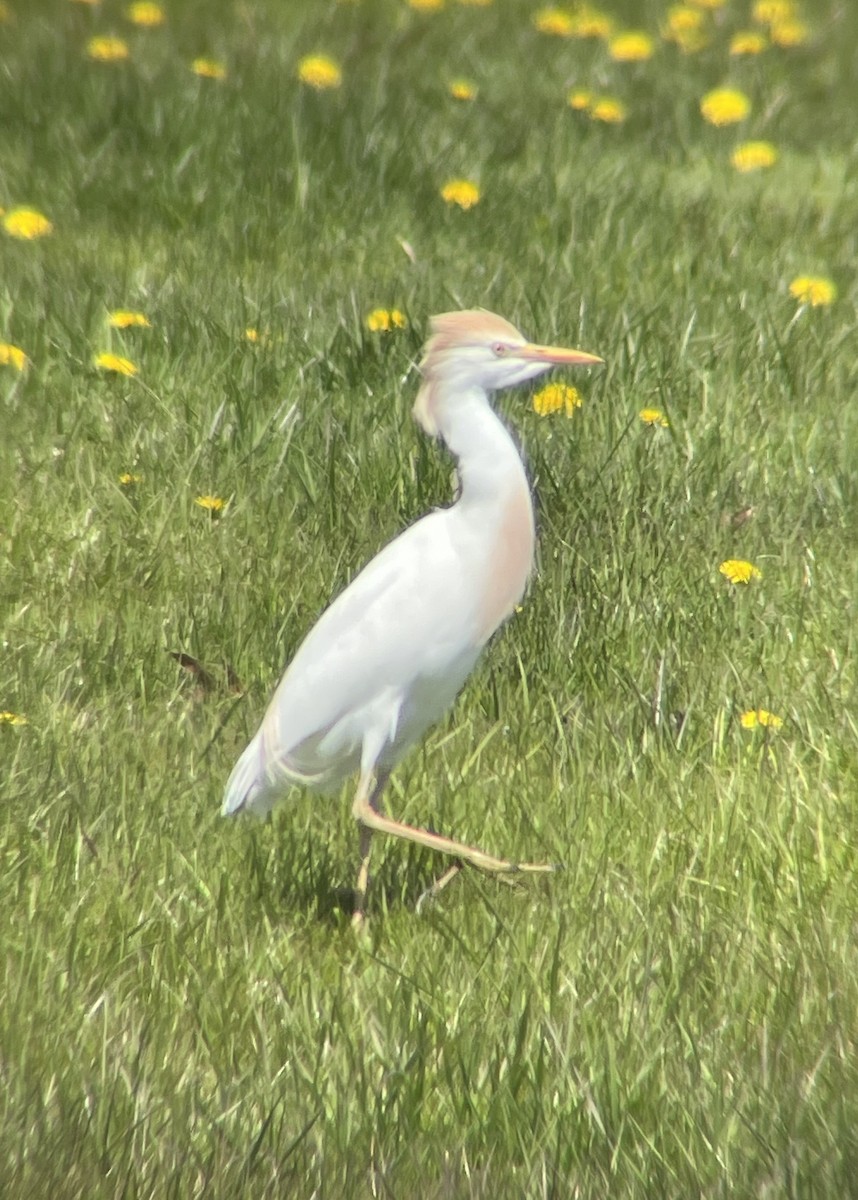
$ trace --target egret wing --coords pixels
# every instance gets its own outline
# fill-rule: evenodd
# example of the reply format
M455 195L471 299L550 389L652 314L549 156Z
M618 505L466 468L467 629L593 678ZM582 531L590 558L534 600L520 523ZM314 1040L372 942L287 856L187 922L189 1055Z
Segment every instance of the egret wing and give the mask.
M310 784L335 786L359 765L364 740L370 733L381 743L396 743L398 729L411 741L439 715L456 694L480 651L468 627L467 576L458 546L450 534L449 509L423 517L380 552L326 610L300 646L275 691L259 731L236 766L227 789L227 812L242 806L254 790L268 794L292 780ZM415 697L419 694L422 720L415 720Z

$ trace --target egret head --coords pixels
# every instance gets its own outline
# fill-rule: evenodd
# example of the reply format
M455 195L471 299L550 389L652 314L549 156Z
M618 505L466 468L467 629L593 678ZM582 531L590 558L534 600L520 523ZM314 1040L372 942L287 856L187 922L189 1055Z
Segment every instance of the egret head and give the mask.
M594 365L603 363L601 358L581 351L531 343L505 319L488 311L479 309L447 313L430 318L431 333L420 364L423 381L414 408L414 415L426 432L434 435L439 432L436 408L439 390L449 393L476 388L488 392L516 385L538 376L555 365Z

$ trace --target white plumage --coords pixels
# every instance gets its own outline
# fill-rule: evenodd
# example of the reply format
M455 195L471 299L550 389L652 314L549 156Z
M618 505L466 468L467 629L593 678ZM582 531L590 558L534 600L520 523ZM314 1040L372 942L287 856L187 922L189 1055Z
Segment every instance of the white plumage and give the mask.
M387 818L378 811L380 795L392 767L452 703L489 638L512 611L523 594L532 565L534 541L532 502L522 462L510 435L489 405L487 391L534 377L555 363L592 364L602 361L583 352L531 345L506 321L481 309L436 316L421 368L423 379L414 413L427 432L441 436L457 459L462 491L454 506L428 514L388 544L332 603L303 641L276 689L260 727L236 765L227 784L223 813L267 812L293 783L331 792L357 770L361 774L353 811L362 826L362 861L356 896L356 919L360 919L367 884L370 832L377 830L404 837L494 872L548 869L496 860L473 848Z

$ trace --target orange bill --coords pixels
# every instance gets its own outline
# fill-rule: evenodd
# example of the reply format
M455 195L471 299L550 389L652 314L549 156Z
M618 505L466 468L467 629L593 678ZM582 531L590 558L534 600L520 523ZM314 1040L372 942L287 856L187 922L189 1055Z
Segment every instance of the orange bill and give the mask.
M579 350L528 343L515 349L515 356L523 359L559 365L571 365L588 366L604 364L604 360L598 356Z

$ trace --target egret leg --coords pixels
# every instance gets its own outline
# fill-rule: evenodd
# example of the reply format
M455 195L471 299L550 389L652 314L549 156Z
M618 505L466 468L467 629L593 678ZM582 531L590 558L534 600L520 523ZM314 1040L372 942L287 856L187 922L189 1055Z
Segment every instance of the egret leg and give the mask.
M419 896L416 907L417 914L421 913L427 903L434 901L443 889L461 872L463 864L456 862L445 871Z
M380 813L375 806L380 789L372 786L373 774L369 772L361 776L353 807L353 815L363 828L401 838L459 859L487 873L501 875L525 873L546 873L556 869L553 864L516 863L491 856L480 849L396 820ZM444 886L450 880L445 877Z
M352 926L357 930L363 925L365 900L369 879L369 869L372 834L372 830L362 825L360 829L360 853L361 859L354 897L354 905L352 917Z
M369 880L369 869L373 829L368 824L360 823L360 854L361 860L355 890L352 927L359 930L363 925L365 918L364 909ZM370 773L361 777L358 793L362 795L363 803L373 811L377 813L381 795L388 778L388 772L374 774Z
M435 901L442 890L446 888L458 875L462 871L465 864L461 861L457 861L437 878L433 882L419 897L416 906L417 914L421 913L427 904ZM516 887L518 881L515 875L499 874L495 876L497 881L511 887ZM557 865L553 866L547 865L536 869L548 871L559 869ZM519 866L519 870L526 869Z

